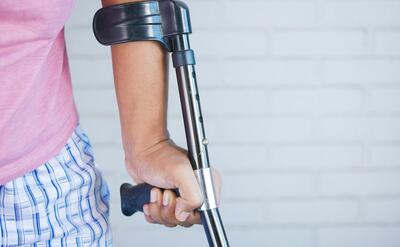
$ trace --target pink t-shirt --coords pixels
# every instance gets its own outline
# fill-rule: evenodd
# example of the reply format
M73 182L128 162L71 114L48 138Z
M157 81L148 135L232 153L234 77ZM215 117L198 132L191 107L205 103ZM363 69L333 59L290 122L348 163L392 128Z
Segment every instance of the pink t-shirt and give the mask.
M49 160L59 152L67 141L77 123L78 119L72 94L70 74L64 36L64 25L73 8L74 0L34 0L30 1L12 0L0 0L0 184L3 184L28 172L38 167Z

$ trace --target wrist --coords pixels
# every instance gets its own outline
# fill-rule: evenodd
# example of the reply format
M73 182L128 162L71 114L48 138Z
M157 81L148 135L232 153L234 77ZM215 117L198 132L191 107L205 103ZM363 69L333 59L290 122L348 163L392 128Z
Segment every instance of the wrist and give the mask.
M163 145L170 142L169 134L167 130L163 131L154 131L150 133L130 134L123 134L123 145L125 154L125 158L126 162L130 164L134 164L136 160L138 160L140 156L142 156Z

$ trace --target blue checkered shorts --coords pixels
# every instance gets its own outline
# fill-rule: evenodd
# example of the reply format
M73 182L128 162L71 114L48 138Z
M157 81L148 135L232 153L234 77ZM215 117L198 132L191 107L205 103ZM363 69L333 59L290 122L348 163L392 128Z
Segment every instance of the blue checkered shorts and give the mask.
M72 136L59 154L35 170L4 185L0 186L0 246L111 246L111 232L109 222L109 190L100 173L95 166L90 143L87 137L78 124Z

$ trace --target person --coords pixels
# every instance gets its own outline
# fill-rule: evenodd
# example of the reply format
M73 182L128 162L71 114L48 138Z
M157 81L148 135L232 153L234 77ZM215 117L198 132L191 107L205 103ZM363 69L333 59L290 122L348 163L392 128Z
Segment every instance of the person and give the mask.
M64 26L73 8L74 0L47 0L25 1L1 0L0 6L0 246L39 246L43 245L64 246L108 246L112 244L109 216L109 189L96 165L90 142L81 125L74 102L64 34ZM179 225L188 227L200 222L199 214L195 209L201 205L203 198L189 161L186 150L175 145L169 135L166 123L167 101L167 54L158 43L152 41L120 44L112 47L113 72L121 125L126 170L137 183L145 182L168 190L162 191L156 188L151 191L151 202L143 207L146 221L172 227ZM102 0L103 7L134 0ZM220 189L220 176L215 172L216 188ZM171 191L174 187L179 189L180 198Z

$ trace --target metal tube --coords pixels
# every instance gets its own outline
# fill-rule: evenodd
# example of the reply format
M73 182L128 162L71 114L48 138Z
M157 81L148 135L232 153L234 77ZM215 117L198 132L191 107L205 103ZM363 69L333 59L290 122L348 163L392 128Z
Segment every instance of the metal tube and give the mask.
M206 234L209 245L209 246L228 247L229 245L227 238L226 233L223 226L219 211L218 209L208 209L210 210L200 211L203 226Z
M196 170L210 167L207 147L208 141L206 138L203 123L203 118L200 106L200 98L197 87L195 69L193 65L188 65L176 68L177 79L181 102L181 105L185 127L188 151L193 159L192 163L193 170Z
M215 247L228 247L229 245L222 221L217 207L213 182L211 174L208 152L207 148L208 142L206 138L202 113L195 69L194 65L187 65L175 67L180 97L188 149L189 154L191 160L191 164L199 182L204 198L204 202L202 206L199 210L201 217L203 226L210 246ZM182 35L172 40L174 51L190 50L189 40L186 35Z

